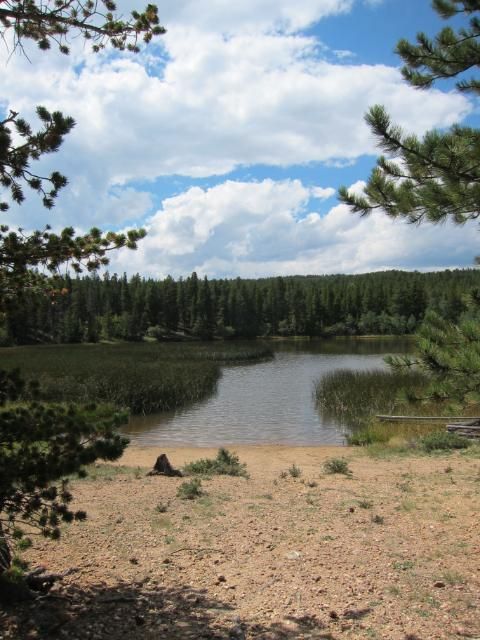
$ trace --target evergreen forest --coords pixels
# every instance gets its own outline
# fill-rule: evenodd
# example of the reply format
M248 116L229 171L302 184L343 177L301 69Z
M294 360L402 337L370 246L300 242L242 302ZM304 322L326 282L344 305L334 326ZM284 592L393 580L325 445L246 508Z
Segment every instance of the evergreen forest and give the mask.
M255 279L200 279L194 271L188 278L175 280L171 277L160 280L104 274L73 278L69 276L52 279L50 295L29 291L16 299L15 304L5 310L0 336L2 345L42 343L74 343L118 340L140 341L146 338L161 340L214 339L295 336L326 337L340 335L399 335L415 333L427 311L433 311L447 321L456 322L468 313L465 293L480 287L480 272L474 269L426 273L390 271L353 275L296 276Z

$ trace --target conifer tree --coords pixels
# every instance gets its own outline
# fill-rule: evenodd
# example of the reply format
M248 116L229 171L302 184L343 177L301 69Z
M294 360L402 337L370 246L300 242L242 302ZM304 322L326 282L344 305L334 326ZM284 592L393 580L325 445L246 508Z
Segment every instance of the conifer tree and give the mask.
M354 195L344 186L339 191L340 199L360 215L367 215L376 210L381 210L391 217L404 217L410 222L417 223L426 220L437 224L448 219L459 225L480 216L480 134L476 128L456 125L445 131L431 130L421 138L405 132L392 122L385 109L378 104L370 109L365 118L378 142L387 155L379 157L362 195ZM433 0L433 8L444 20L463 13L469 20L469 26L456 31L448 26L441 30L432 41L425 33L418 33L416 45L401 39L395 49L405 63L402 72L407 82L421 89L430 87L439 80L455 77L458 91L476 96L480 93L480 80L468 75L480 65L480 2L476 0Z
M366 215L377 209L394 218L402 217L413 223L426 221L437 223L449 220L456 224L463 224L469 220L476 220L480 214L480 132L475 128L455 125L446 131L431 130L421 138L406 133L392 122L382 106L376 105L371 108L365 117L386 156L379 157L362 195L353 195L343 186L339 192L340 199L351 207L354 212ZM461 14L468 19L468 26L456 31L448 25L432 39L423 33L418 33L416 45L400 39L396 50L405 64L401 72L408 83L421 89L428 88L439 80L455 78L457 91L478 96L480 92L480 81L470 74L480 66L480 0L433 0L432 7L445 20ZM471 315L455 325L432 311L427 313L418 338L418 356L417 360L393 359L389 361L394 367L415 364L432 374L432 385L429 392L430 397L440 399L454 398L464 404L473 401L479 402L478 390L480 386L480 313L479 296L474 291L470 301Z
M38 528L45 537L58 538L60 524L85 517L84 512L73 512L69 505L72 498L64 478L99 458L113 460L123 452L126 442L115 430L122 418L108 410L103 416L100 408L18 403L25 385L18 372L0 371L0 578L10 566L13 540L24 537L24 526ZM0 34L5 42L10 36L15 48L21 50L25 40L33 40L42 51L56 45L63 54L68 54L67 41L69 34L91 41L95 53L108 44L119 50L138 51L139 38L148 43L155 36L165 32L159 23L157 8L149 4L143 13L134 11L129 22L115 16L115 4L110 0L41 0L6 0L0 3ZM51 232L49 226L26 235L21 231L12 231L5 225L0 225L0 314L13 309L34 291L55 296L51 280L32 270L40 265L55 274L61 264L67 264L75 271L93 271L108 262L108 251L125 246L134 249L145 232L133 230L121 235L94 229L80 237L70 227L57 234ZM42 126L37 132L13 110L0 124L0 184L14 203L22 204L25 186L39 193L44 207L51 209L59 192L67 183L67 178L57 171L47 176L37 175L30 165L46 154L56 152L75 124L72 118L39 106L36 111ZM0 205L0 211L6 212L10 205L4 200Z

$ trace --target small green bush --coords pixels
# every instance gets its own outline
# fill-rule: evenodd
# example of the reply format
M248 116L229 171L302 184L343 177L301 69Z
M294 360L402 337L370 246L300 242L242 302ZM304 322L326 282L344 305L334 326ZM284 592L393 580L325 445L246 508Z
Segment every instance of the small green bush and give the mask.
M430 452L438 450L444 450L465 449L471 446L472 442L466 438L454 433L444 432L436 432L438 433L433 433L420 439L420 443L422 447L426 452Z
M302 470L297 466L293 463L289 469L288 470L289 475L294 478L297 478L301 476L302 474Z
M187 500L193 500L197 498L202 496L204 493L201 487L201 480L196 478L182 483L179 487L177 491L177 495L180 499Z
M331 458L326 460L323 466L325 472L329 474L338 474L351 475L352 472L349 468L347 459L342 458Z
M238 456L230 452L224 448L220 448L215 459L202 459L189 463L184 466L184 470L187 474L196 475L224 475L248 477L245 464L239 462Z
M373 507L373 502L366 499L362 499L358 501L358 506L363 509L369 509Z

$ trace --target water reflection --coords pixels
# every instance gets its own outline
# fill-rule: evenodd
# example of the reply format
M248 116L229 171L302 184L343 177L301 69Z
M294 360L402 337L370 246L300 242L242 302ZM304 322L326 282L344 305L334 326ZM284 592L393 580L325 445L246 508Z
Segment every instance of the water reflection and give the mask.
M204 401L186 409L147 416L132 418L125 431L134 443L140 445L171 445L214 446L234 444L271 444L276 443L300 445L343 444L346 430L331 417L318 415L312 391L314 382L324 374L338 368L347 368L359 370L384 367L383 355L387 353L405 353L411 350L411 340L338 339L327 341L280 341L268 344L275 349L275 359L255 364L225 366L215 395Z

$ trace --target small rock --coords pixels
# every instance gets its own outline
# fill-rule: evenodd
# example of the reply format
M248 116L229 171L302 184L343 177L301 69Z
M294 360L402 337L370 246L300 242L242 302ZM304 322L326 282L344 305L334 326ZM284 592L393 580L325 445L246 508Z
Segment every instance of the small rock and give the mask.
M356 512L355 511L355 507L351 506L349 508L349 512L352 513Z
M300 559L298 558L300 558L302 554L298 551L291 551L286 554L286 558L290 560Z
M218 575L217 578L217 583L221 583L226 582L226 577L223 575Z
M145 624L145 620L144 616L137 614L134 619L137 626L141 626Z
M339 616L337 612L333 610L332 609L329 613L329 617L333 620L338 620L339 618Z
M163 560L163 564L170 564L171 562L172 561L168 558L166 558Z
M132 556L129 560L131 564L138 565L139 562L137 558L133 557Z
M437 588L444 588L446 586L444 582L442 581L438 581L434 582L433 586Z

